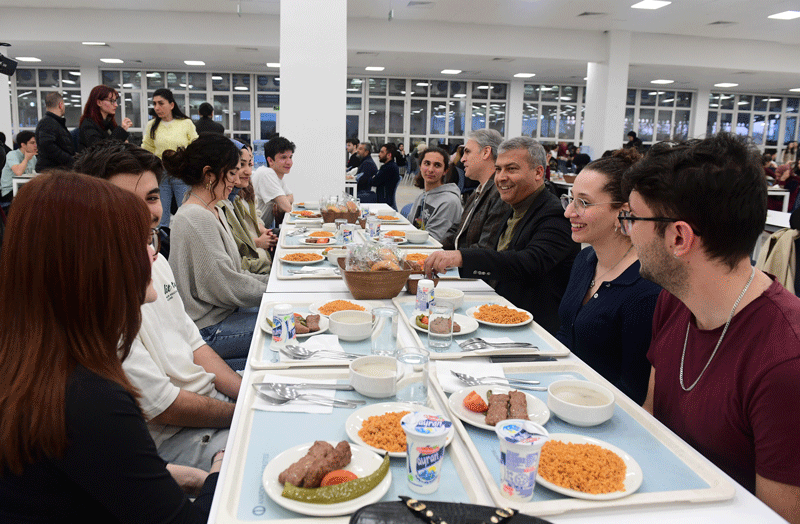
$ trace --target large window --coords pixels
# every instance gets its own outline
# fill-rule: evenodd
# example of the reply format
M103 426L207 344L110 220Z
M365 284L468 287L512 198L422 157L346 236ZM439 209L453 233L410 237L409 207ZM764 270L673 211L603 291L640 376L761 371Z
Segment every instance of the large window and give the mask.
M651 145L657 142L671 140L684 140L688 138L690 132L691 112L693 93L685 91L674 91L648 88L650 89L628 89L626 103L625 122L620 140L622 144L627 141L627 133L633 131L637 133L637 137L642 140L644 145Z
M80 72L74 69L36 68L22 68L17 70L13 78L16 88L16 111L11 111L16 118L15 127L18 130L34 130L39 120L46 113L45 98L48 93L55 91L60 91L64 99L66 123L70 130L77 127L83 110L83 106L80 88L81 84Z
M742 136L750 137L762 151L781 152L789 142L798 140L798 109L800 105L800 98L758 94L738 94L714 92L709 96L707 133L712 134L722 131L733 132Z
M522 134L536 139L541 142L554 142L579 143L582 137L583 129L583 112L585 101L585 88L577 86L571 86L524 84L522 118Z

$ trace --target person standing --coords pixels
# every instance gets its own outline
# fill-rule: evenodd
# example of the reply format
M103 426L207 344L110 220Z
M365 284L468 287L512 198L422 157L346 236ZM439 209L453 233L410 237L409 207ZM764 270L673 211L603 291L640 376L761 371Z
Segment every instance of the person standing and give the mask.
M647 398L643 407L679 436L790 523L800 522L800 435L797 430L800 398L796 393L800 377L800 300L767 274L751 265L750 256L764 229L767 213L767 190L757 148L746 138L726 132L705 139L652 146L647 155L623 175L623 192L631 209L618 215L622 232L628 235L639 256L642 276L664 287L657 303L653 320L653 334L648 355L651 367Z
M397 165L394 161L394 156L397 150L393 143L387 143L380 148L379 155L379 159L383 164L376 175L372 180L372 184L376 189L377 202L387 204L396 211L397 209L395 198L396 189L400 179L399 169Z
M37 159L37 146L35 137L33 132L29 131L22 131L17 135L16 140L19 145L19 149L9 152L5 157L5 164L2 169L2 175L0 178L0 203L6 204L10 204L13 198L13 176L33 175L36 171Z
M356 149L357 154L361 160L358 169L356 176L357 184L357 196L361 203L377 203L377 194L372 191L373 179L377 173L378 169L374 161L371 156L371 144L367 142L361 142Z
M45 98L46 114L37 124L35 132L36 143L38 148L38 154L37 165L40 172L58 168L67 169L71 167L74 161L75 153L75 147L72 136L66 125L65 107L62 95L57 92L49 92Z
M187 146L198 137L194 124L182 111L177 105L172 92L164 87L155 91L152 98L155 118L148 122L141 147L161 158L165 150L175 150ZM172 203L174 198L177 208L181 205L188 188L181 180L167 173L162 179L160 188L163 213L159 227L166 228L170 226Z
M79 130L78 153L100 141L109 138L123 142L127 141L129 136L128 130L132 125L131 119L125 117L118 126L115 119L116 111L119 105L119 93L114 89L104 85L98 85L93 88L86 103L79 124Z
M224 134L225 130L223 124L213 121L213 106L207 102L203 102L199 107L198 111L200 115L199 121L195 122L195 127L198 134L205 132L217 133L218 134Z

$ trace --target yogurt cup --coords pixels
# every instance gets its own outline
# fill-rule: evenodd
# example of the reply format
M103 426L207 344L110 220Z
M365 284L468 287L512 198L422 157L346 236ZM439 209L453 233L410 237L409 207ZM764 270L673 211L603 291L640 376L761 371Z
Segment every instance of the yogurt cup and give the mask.
M441 415L417 412L412 412L401 418L401 426L406 434L407 460L406 473L409 489L420 494L434 493L438 488L445 450L446 440L453 430L452 423L445 419Z
M501 458L501 492L503 496L512 500L526 502L532 500L542 445L549 439L549 434L542 426L526 420L514 419L500 421L494 428L500 442Z

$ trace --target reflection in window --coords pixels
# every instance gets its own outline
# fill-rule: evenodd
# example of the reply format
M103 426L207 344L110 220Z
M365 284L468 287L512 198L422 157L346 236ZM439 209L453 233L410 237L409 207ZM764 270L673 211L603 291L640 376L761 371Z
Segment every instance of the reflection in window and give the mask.
M658 93L658 106L663 107L673 107L675 102L675 93L672 91L663 91Z
M427 133L426 127L427 117L427 100L411 100L410 111L410 134L423 135Z
M463 136L465 133L465 120L466 102L463 100L449 101L449 109L448 134L452 136Z
M472 82L472 91L471 95L473 99L487 99L490 86L488 82Z
M433 97L443 98L447 97L448 93L448 89L449 83L446 81L432 81L430 87L430 96Z
M786 123L784 137L784 144L788 144L789 142L797 140L796 136L797 124L797 116L786 117Z
M656 98L659 92L655 91L649 91L644 89L640 91L640 106L654 106L656 102Z
M206 101L206 96L202 93L190 93L189 98L189 102L188 109L186 112L192 119L194 121L198 121L200 117L199 112L199 106ZM222 118L220 115L214 114L213 118L215 122L216 121L220 122Z
M415 97L427 97L428 91L430 84L427 80L412 79L411 84L411 95Z
M261 108L275 108L279 106L280 100L280 96L277 94L257 94L257 106ZM360 98L357 98L358 104L357 109L361 109L361 105ZM350 102L351 98L348 98L348 107Z
M358 93L358 94L362 93L363 80L360 78L348 78L347 80L346 91L348 95L354 94ZM259 75L259 87L261 84L261 79L263 75ZM261 89L261 87L258 88Z
M496 100L505 100L507 97L507 90L508 84L504 83L492 83L490 93L491 91L491 99Z
M686 110L679 110L675 112L675 121L673 139L679 141L688 139L689 135L690 115L690 111Z
M361 110L361 97L346 97L346 110ZM259 95L259 99L262 95Z
M797 113L800 105L800 98L787 98L786 111L788 113Z
M226 129L231 129L229 121L230 117L230 103L228 95L214 95L213 100L214 110L215 116L222 116L222 120L221 122Z
M120 89L120 71L102 71L101 76L103 86L104 85L116 89Z
M466 97L467 82L461 81L450 81L450 97L458 98L462 98Z
M544 138L556 138L556 128L557 106L549 105L541 105L541 115L540 136ZM542 94L544 97L544 92Z
M212 89L215 91L230 91L230 74L226 73L212 73Z
M525 84L523 94L523 100L528 101L539 101L539 85Z
M385 96L387 91L387 80L384 78L368 78L369 90L369 94L377 96Z
M560 102L571 102L575 103L577 100L577 88L572 86L562 86L561 91Z
M778 141L778 135L780 128L780 124L781 114L774 114L770 113L768 117L766 135L767 133L766 141L766 145L773 146L777 145Z
M165 81L164 76L162 72L146 72L147 82L147 88L150 90L154 90L160 88L165 87Z
M441 102L432 101L431 106L430 134L445 134L446 106Z
M137 92L128 92L120 94L124 101L124 116L131 119L133 123L133 127L138 128L142 127L141 118L141 94Z
M627 107L625 112L625 116L623 134L623 142L627 141L627 133L634 130L635 108L631 107ZM631 91L636 91L634 90L628 90Z
M206 73L188 73L188 89L198 91L206 91L207 87L207 77Z
M737 116L736 134L742 136L749 136L750 120L750 113L739 113Z
M707 135L712 135L718 133L717 122L717 112L713 111L709 111L707 121L707 129L706 131Z
M20 69L22 68L16 70L15 76L16 80L16 85L19 89L19 87L36 87L36 81L35 70L31 69Z
M346 115L346 138L358 138L359 132L359 115ZM262 113L262 117L264 116Z
M187 89L186 73L182 72L167 72L167 87L172 90L183 90Z
M646 141L648 142L653 141L655 118L655 109L640 109L639 115L638 130L639 128L638 136L642 141Z
M233 94L233 131L251 131L251 125L250 94Z
M233 74L232 76L233 90L238 91L243 91L250 92L250 74Z
M385 133L386 119L386 100L378 98L369 98L369 124L368 128L370 134L374 134Z
M542 85L540 89L541 101L550 101L554 102L558 101L559 95L559 86L546 86Z
M559 138L574 139L576 122L576 110L575 106L569 105L562 105L559 117Z
M765 116L761 114L754 114L753 117L752 134L753 142L758 145L763 144L765 127Z
M389 79L389 96L404 96L406 93L406 79Z
M522 126L522 132L523 136L528 136L533 138L537 137L538 122L539 116L539 109L537 104L524 103L523 107Z
M38 69L39 87L45 88L46 87L56 88L60 87L60 79L59 70L53 69Z
M389 121L389 133L403 133L404 105L404 100L390 100L389 103L390 112Z
M732 132L732 113L721 113L720 120L720 127L719 132Z
M122 89L141 89L141 83L142 75L141 71L122 71Z
M656 130L656 141L665 141L670 140L671 136L673 111L670 110L666 111L658 111L658 120Z
M627 90L626 101L626 105L632 106L636 104L636 100L637 90L635 89L629 89Z
M37 96L35 90L18 92L17 101L19 116L19 123L21 128L30 127L35 127L38 122L37 102L36 101Z
M472 131L486 128L486 119L487 103L472 103L472 122L471 127Z

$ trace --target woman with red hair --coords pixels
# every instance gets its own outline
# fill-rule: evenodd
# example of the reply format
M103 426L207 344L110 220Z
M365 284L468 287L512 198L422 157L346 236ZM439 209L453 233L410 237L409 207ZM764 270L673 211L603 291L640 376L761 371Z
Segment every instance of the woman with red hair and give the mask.
M102 180L75 173L55 172L34 177L18 193L19 209L9 215L0 263L0 366L0 522L206 522L218 475L207 474L195 502L191 503L158 454L137 402L139 394L121 368L141 325L141 304L156 299L150 271L155 254L148 210L138 196ZM211 470L219 471L219 453Z
M132 126L132 120L124 117L121 124L117 125L115 115L119 102L120 96L117 91L110 87L103 85L98 85L93 88L85 105L79 124L79 138L77 151L79 152L104 139L110 138L124 142L128 139L129 134L127 130Z

